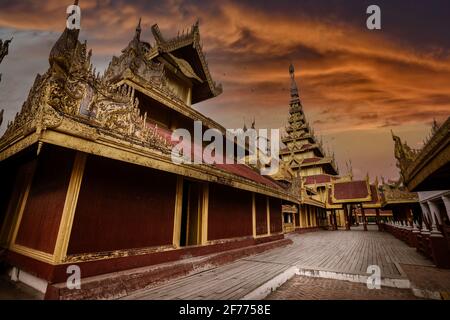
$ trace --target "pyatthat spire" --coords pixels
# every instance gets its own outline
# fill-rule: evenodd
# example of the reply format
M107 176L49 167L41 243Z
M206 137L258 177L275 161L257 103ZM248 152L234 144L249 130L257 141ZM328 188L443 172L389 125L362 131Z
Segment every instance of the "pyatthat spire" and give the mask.
M291 79L291 85L290 89L291 93L291 103L300 103L298 86L295 80L295 69L292 63L291 62L289 69L289 71Z

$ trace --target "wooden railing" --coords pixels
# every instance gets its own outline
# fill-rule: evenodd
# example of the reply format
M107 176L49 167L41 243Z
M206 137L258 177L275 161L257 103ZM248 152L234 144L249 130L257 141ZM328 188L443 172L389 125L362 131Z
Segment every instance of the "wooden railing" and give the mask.
M448 227L440 228L440 230L435 230L431 232L425 228L419 229L416 225L415 227L407 226L406 223L402 224L396 223L383 223L381 229L390 233L397 238L403 241L412 247L415 247L417 251L434 262L437 267L446 268L450 268L450 228Z

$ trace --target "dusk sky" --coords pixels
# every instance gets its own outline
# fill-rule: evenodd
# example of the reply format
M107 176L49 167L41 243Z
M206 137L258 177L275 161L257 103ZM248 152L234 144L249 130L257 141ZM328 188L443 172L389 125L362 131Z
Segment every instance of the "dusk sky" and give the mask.
M81 41L87 40L88 46L93 49L93 61L98 71L103 71L113 55L118 55L131 39L139 17L143 20L143 40L153 43L150 27L157 22L164 34L176 35L178 31L189 28L199 19L201 37L213 78L224 86L224 93L218 97L193 107L229 128L243 127L244 121L250 125L254 117L259 128L282 128L287 122L289 99L289 63L294 63L301 98L307 118L318 136L323 136L325 147L334 150L342 174L346 174L345 162L351 158L356 177L364 177L368 171L373 180L377 175L396 180L399 174L395 164L393 143L390 129L407 141L414 148L419 148L430 131L433 118L442 123L450 114L450 0L419 1L370 0L223 1L81 0L82 16ZM72 1L50 0L0 0L0 38L4 40L14 36L10 51L0 67L3 77L0 86L0 109L5 109L5 117L0 133L4 132L7 123L21 107L37 73L44 73L48 67L48 55L53 44L65 26L66 8ZM366 8L372 4L380 5L382 13L382 30L371 31L366 28Z

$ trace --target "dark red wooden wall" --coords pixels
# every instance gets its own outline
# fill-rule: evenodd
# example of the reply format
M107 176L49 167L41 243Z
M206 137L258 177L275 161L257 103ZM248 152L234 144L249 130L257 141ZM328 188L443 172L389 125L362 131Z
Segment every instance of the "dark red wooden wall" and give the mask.
M252 194L249 192L222 185L214 184L210 184L209 199L208 224L208 240L214 240L246 236L251 236L253 232L252 229Z
M267 197L259 194L255 194L255 198L256 220L256 234L258 235L262 235L267 234Z
M61 218L74 160L75 152L71 150L49 145L44 145L39 157L28 198L23 214L16 240L17 244L30 248L52 254L54 251Z
M77 206L68 250L68 254L75 254L157 246L172 244L176 189L176 176L168 173L95 156L89 156L87 161Z
M282 231L282 216L281 211L282 207L282 203L280 199L272 198L269 199L270 213L270 219L271 233L277 233Z

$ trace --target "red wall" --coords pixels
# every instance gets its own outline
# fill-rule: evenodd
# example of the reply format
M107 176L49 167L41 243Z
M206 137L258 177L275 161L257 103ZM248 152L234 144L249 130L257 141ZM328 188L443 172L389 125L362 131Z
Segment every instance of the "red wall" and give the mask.
M280 199L272 198L269 199L270 213L270 219L271 233L275 233L283 231L282 230L282 215L281 213L282 203Z
M250 236L253 234L252 227L252 194L249 192L217 184L210 184L209 199L208 226L208 240L214 240L246 236Z
M176 176L168 173L95 156L89 156L87 160L68 249L68 254L75 254L147 247L172 244L176 187Z
M259 194L255 194L255 198L256 220L256 234L258 235L262 235L267 234L267 197Z
M44 145L39 157L28 198L22 218L16 240L16 244L48 253L53 253L55 246L61 218L71 174L75 153L74 151L50 145Z

